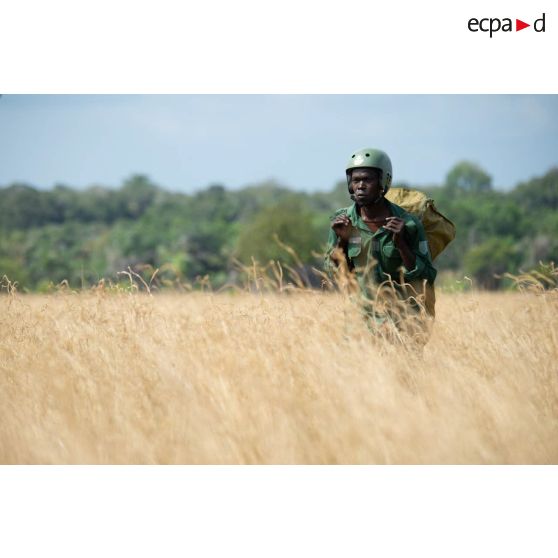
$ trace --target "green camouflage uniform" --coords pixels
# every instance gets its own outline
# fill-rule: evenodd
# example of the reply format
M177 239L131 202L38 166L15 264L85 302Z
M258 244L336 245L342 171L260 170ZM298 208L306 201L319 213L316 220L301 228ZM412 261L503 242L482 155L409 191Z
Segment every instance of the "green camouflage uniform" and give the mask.
M386 199L391 215L404 219L404 234L408 245L416 257L415 269L409 270L405 268L399 251L393 240L393 234L381 226L374 234L359 216L356 204L337 210L331 219L345 213L349 218L353 227L345 252L345 256L349 270L354 271L359 285L362 298L362 307L367 317L371 318L377 323L382 323L387 319L391 319L397 326L401 321L400 311L379 310L379 305L373 302L378 298L379 288L394 293L399 300L407 300L409 308L417 312L421 309L416 303L414 297L423 293L426 298L425 307L429 315L434 316L434 296L433 285L437 272L433 266L424 227L419 219ZM331 257L339 245L338 239L334 231L330 228L325 264L326 270L331 273L337 266Z

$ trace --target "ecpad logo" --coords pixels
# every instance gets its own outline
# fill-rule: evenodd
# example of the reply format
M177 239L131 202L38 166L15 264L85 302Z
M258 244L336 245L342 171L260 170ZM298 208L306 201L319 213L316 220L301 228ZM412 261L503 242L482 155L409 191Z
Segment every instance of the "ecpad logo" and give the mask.
M499 31L508 32L513 32L512 19L510 18L505 18L501 19L497 18L484 18L480 19L472 18L468 22L468 29L472 32L488 32L491 39L493 34ZM533 26L534 32L545 32L545 14L544 12L540 18L535 20ZM519 19L515 19L515 31L519 31L531 26L532 25Z

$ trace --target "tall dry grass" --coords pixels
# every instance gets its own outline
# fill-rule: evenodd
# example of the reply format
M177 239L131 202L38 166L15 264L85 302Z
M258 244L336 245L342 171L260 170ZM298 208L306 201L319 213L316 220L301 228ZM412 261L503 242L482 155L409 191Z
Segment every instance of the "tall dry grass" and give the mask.
M46 295L8 294L0 297L0 462L5 463L558 463L558 292L438 294L436 323L423 355L372 337L349 299L340 294L302 290L290 293L197 293L148 295L100 290L77 294L69 292Z

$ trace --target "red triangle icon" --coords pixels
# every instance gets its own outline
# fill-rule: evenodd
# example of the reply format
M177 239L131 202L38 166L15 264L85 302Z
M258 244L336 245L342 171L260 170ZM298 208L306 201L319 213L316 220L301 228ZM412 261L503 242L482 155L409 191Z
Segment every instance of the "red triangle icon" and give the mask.
M530 24L524 22L518 19L516 19L516 31L519 31L526 28L530 26Z

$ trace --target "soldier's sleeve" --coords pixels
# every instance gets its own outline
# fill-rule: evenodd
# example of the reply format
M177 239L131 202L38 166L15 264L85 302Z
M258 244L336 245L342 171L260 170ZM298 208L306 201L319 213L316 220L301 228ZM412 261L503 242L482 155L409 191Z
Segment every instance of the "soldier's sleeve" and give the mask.
M326 251L324 263L324 268L327 273L330 274L338 267L333 257L334 252L338 249L338 240L337 236L334 231L330 227L329 233Z
M408 227L409 237L410 242L410 247L416 257L416 261L414 269L408 271L404 266L404 280L409 281L419 279L426 279L431 285L436 278L437 272L433 265L426 235L422 223L417 219L413 218L414 227Z
M324 262L324 269L330 276L336 270L338 266L338 262L335 261L334 254L339 248L339 241L337 236L331 227L329 230L328 240ZM331 221L338 215L344 212L344 210L339 210L331 217Z

